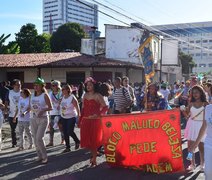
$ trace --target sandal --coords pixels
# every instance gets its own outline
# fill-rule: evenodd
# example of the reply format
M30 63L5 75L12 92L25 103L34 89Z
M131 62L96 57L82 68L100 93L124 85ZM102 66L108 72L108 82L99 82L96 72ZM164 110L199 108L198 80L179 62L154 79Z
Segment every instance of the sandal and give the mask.
M189 165L187 169L185 170L190 171L194 171L196 167L195 165Z

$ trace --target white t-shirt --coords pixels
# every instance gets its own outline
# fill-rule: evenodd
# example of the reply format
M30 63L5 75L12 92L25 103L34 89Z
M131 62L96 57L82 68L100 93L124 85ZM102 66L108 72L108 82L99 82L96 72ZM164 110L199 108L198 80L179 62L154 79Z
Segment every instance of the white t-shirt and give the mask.
M32 117L37 117L39 113L42 109L47 108L47 105L45 101L45 93L40 94L42 95L36 96L32 95L30 103L32 114L31 118ZM44 112L42 116L46 116L49 114L46 112Z
M72 102L72 101L74 97L75 96L71 95L68 98L64 98L63 96L60 106L60 114L62 118L69 119L75 117L77 117L78 113L77 115L77 111Z
M166 101L168 101L169 93L170 95L170 90L166 89L167 90L161 89L160 92L164 97Z
M18 104L18 121L29 121L30 119L30 113L26 113L23 117L22 115L23 113L27 111L27 110L30 106L30 99L29 97L25 98L24 98L21 97Z
M61 90L58 94L54 95L52 91L49 93L49 94L51 102L52 102L53 110L50 111L50 115L60 115L60 101L62 98L62 94Z
M9 100L10 106L9 106L10 108L9 113L9 117L14 117L17 109L20 97L20 91L18 92L13 91L15 90L10 90L9 93Z

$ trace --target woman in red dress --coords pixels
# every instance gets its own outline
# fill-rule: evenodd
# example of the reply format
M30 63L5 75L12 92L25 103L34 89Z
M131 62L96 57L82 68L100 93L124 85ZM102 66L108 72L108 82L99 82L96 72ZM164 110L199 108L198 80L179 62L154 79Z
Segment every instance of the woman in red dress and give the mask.
M90 161L92 167L97 165L96 162L97 153L97 149L102 145L102 136L103 136L101 120L100 119L100 115L101 115L105 114L108 109L106 105L102 95L98 92L99 88L98 88L96 83L93 78L90 77L86 79L85 84L86 88L86 92L83 98L82 105L82 111L79 125L81 129L80 133L81 137L81 147L83 148L87 148L91 151L92 155L92 157Z

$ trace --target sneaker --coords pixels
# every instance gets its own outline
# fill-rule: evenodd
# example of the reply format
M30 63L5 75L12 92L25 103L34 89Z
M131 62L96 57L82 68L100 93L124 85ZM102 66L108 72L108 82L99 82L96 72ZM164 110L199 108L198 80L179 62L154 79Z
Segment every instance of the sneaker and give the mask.
M53 145L53 143L50 143L45 146L47 147L52 147Z
M43 164L47 164L48 160L47 158L45 159L44 159L40 162Z
M66 149L61 152L63 153L67 153L71 151L70 148L66 148Z
M75 150L79 149L80 145L80 143L75 143Z

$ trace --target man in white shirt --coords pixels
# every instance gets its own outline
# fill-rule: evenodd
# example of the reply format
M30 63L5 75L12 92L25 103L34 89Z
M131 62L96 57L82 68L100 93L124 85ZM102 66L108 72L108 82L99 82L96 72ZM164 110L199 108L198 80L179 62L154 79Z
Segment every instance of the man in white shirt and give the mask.
M14 79L11 84L13 88L14 89L10 90L8 95L5 101L6 110L9 106L9 118L8 118L11 130L12 144L12 148L16 147L17 144L16 135L17 117L16 119L15 116L17 110L20 97L21 85L21 84L20 80L16 79Z

